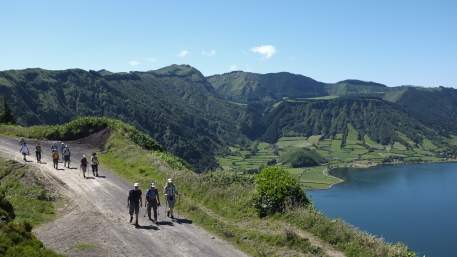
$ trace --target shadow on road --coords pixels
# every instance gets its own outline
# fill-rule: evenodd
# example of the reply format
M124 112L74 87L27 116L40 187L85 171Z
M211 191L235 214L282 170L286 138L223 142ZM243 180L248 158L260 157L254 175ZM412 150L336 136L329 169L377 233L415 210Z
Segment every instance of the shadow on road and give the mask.
M192 224L192 220L186 219L185 218L181 219L178 218L174 220L179 224Z
M74 170L79 169L75 167L71 167L71 168L68 169Z
M84 178L89 179L95 179L95 177L89 177L87 176Z
M136 230L137 229L152 230L159 230L159 228L155 226L151 225L144 226L142 225L135 225Z
M169 221L158 221L157 224L159 225L163 225L174 226L174 223Z
M101 175L97 176L97 178L106 178L106 176L102 176Z

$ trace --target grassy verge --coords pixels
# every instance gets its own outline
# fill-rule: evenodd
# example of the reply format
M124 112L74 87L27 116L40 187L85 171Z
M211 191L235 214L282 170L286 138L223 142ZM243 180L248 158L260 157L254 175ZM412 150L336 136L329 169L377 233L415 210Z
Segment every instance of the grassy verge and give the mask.
M45 249L43 245L32 233L32 225L36 225L50 220L55 215L54 208L54 197L49 194L32 169L26 165L11 161L0 159L0 203L0 243L0 256L11 257L27 256L34 257L57 257L61 256L52 251ZM5 216L5 211L10 213Z
M34 225L40 224L48 221L55 217L55 210L54 205L56 200L54 195L49 194L45 186L40 180L32 167L13 161L5 160L0 158L0 194L4 195L7 200L14 206L16 217L15 222L25 222Z

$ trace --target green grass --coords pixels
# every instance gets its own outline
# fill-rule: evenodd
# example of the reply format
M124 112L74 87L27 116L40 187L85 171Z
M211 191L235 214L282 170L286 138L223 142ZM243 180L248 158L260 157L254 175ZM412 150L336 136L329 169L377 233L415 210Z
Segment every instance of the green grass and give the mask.
M47 190L45 185L40 182L36 177L35 171L29 166L12 161L0 159L0 191L4 194L6 199L11 202L14 207L16 216L15 222L26 222L35 225L49 221L55 217L55 196L50 195Z
M47 188L37 176L37 172L29 166L0 158L0 195L2 203L10 202L8 209L14 209L15 218L11 215L9 220L0 222L0 256L9 257L29 256L34 257L62 257L47 248L32 234L32 225L36 225L50 220L55 217L54 204L54 197L48 194ZM4 214L3 206L0 206L0 214Z
M328 188L334 184L341 182L342 180L338 178L332 176L328 174L328 168L325 166L315 166L317 167L303 168L287 168L288 171L297 178L303 187L310 189L324 189Z

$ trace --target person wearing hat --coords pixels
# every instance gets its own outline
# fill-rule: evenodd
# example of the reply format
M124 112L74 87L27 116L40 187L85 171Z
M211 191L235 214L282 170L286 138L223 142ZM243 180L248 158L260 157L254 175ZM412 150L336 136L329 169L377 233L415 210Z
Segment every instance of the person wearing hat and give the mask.
M130 223L132 223L133 219L133 214L135 213L136 218L135 225L138 226L138 220L139 210L142 205L142 192L139 188L139 184L138 183L134 183L134 188L129 191L128 201L128 205L130 217Z
M158 224L157 215L158 217L158 211L157 213L158 207L160 204L159 193L154 183L151 183L151 185L150 189L146 192L147 211L149 219L149 220L153 220L151 218L151 208L153 209L154 217L154 223L157 224Z
M70 160L71 152L69 147L67 146L69 145L65 145L64 147L63 154L64 163L64 167L70 168Z
M178 192L171 178L169 178L165 187L164 186L164 191L166 198L168 206L167 216L172 218L173 219L174 219L174 215L173 211L176 200L176 196L178 195Z

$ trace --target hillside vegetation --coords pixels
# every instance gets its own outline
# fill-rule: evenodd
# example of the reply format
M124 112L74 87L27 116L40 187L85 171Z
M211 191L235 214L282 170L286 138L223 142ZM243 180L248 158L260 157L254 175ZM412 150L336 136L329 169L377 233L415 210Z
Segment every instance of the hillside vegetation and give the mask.
M21 256L34 257L57 257L61 256L49 250L45 249L43 245L32 233L32 225L36 225L45 222L54 216L54 206L55 196L51 194L32 168L25 165L12 161L8 161L0 158L0 256L9 257L17 257Z
M225 164L218 162L221 156L230 155L233 148L247 149L254 141L275 144L282 138L319 136L322 140L336 140L341 133L344 147L349 126L353 126L360 141L365 141L365 137L386 149L404 147L408 150L421 148L425 140L435 146L433 152L452 157L456 153L449 143L457 132L457 90L449 88L424 88L408 86L388 87L379 83L356 80L346 80L332 84L320 82L304 76L285 72L264 74L249 73L240 71L206 77L193 67L186 65L173 65L158 70L143 72L113 73L105 70L97 71L87 71L76 69L57 71L38 69L12 70L0 72L0 96L5 100L16 122L23 126L60 124L81 116L100 116L120 119L144 131L166 150L185 160L198 172L217 169Z

